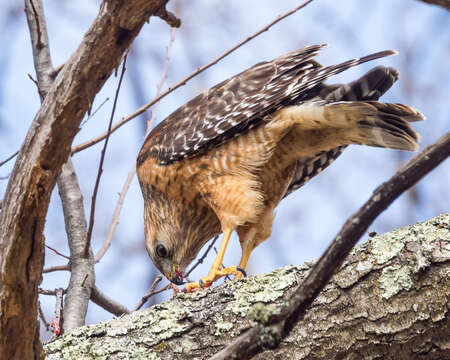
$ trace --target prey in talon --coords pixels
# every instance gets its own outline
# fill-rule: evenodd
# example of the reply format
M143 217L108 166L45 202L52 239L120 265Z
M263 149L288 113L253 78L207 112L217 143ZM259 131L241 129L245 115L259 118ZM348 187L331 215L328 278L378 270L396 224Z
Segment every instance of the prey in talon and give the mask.
M281 56L271 61L261 62L205 91L182 106L155 127L145 140L137 159L137 172L144 200L144 216L146 248L155 265L173 284L184 285L184 272L206 242L222 232L223 237L214 262L208 273L197 282L188 283L185 290L189 292L208 287L221 277L233 275L236 281L243 276L251 253L255 247L270 237L275 208L280 201L329 166L350 145L363 145L411 151L417 150L420 136L409 123L425 119L419 111L407 105L381 102L380 98L400 76L393 67L377 66L358 79L346 84L325 84L329 77L362 63L395 54L391 49L329 66L323 66L313 59L324 45L313 45ZM222 267L224 255L233 230L238 234L242 250L241 260L237 266ZM314 204L305 204L312 212Z

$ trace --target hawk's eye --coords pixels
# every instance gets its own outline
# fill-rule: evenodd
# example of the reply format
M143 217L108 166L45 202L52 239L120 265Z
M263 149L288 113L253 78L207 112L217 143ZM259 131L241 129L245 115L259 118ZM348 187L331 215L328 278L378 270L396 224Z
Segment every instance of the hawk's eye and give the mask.
M164 258L168 255L168 253L166 249L163 245L159 244L156 247L156 253L159 257Z

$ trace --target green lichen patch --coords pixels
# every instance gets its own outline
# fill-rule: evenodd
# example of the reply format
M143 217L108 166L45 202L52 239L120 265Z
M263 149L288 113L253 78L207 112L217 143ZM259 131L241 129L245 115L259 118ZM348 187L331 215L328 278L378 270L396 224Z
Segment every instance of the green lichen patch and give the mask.
M250 309L246 317L250 320L255 321L259 323L266 324L272 315L277 314L279 314L279 310L277 306L273 304L271 304L255 303Z
M243 281L233 284L234 288L234 301L225 308L236 314L245 317L253 304L260 302L261 303L269 303L274 301L283 296L286 289L292 286L296 283L295 273L298 269L292 266L288 266L280 270L266 274L247 278Z
M384 289L383 298L388 299L400 292L402 290L410 290L413 286L413 282L411 278L411 271L407 266L393 265L394 266L389 266L383 269L381 274L379 278L380 288Z
M372 254L374 255L375 259L378 264L383 264L390 260L399 254L403 249L405 245L405 240L411 236L410 228L406 227L392 232L387 235L384 235L380 237L375 237L372 241Z
M223 320L222 316L218 315L216 315L214 321L215 319L215 321L214 325L216 330L214 334L215 336L219 336L230 331L233 327L233 323L232 322L224 321Z
M162 305L156 306L151 309L131 314L131 318L135 329L144 328L146 329L147 336L153 334L157 334L159 340L164 340L169 338L178 333L186 331L189 327L189 323L180 321L190 316L191 314L187 306L178 306L177 302L167 302Z

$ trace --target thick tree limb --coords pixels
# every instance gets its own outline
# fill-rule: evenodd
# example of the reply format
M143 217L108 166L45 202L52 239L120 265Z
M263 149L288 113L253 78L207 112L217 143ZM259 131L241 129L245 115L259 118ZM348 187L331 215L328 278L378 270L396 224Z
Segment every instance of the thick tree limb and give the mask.
M87 241L87 230L82 195L70 156L68 160L63 166L61 173L57 181L63 208L67 236L71 254L70 261L71 275L63 309L62 305L63 297L62 291L58 293L61 298L56 302L61 305L57 314L62 313L58 322L58 333L68 332L77 327L85 324L85 318L92 288L95 282L94 262L92 252L89 246L89 251L84 251ZM55 73L52 64L45 18L41 0L28 0L26 12L30 30L35 68L38 80L37 84L42 101L47 94L53 82ZM55 249L47 246L59 255L64 256Z
M62 166L69 156L71 144L84 115L90 108L96 94L113 71L119 64L122 56L147 20L168 2L165 0L132 0L124 2L105 0L102 4L98 15L76 52L72 55L56 78L30 128L20 152L8 184L0 216L0 340L0 359L18 358L29 359L39 356L39 350L37 318L37 288L42 276L43 252L43 231L50 195ZM38 42L43 40L41 36Z
M371 239L354 250L318 298L314 302L302 321L296 324L289 336L282 341L279 348L257 355L258 359L439 359L450 358L450 213ZM105 323L80 328L44 346L48 360L57 359L104 357L113 359L136 358L159 359L206 359L258 322L263 323L291 297L293 291L311 270L308 265L296 267L286 267L268 274L245 278L237 283L230 283L193 294L179 294L169 301Z

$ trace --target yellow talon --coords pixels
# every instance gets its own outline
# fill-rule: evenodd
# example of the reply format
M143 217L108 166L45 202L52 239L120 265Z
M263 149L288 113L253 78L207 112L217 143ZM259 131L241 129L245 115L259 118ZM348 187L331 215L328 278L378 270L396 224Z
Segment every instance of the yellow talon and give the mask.
M212 271L206 276L201 278L199 282L194 282L186 284L185 292L194 292L201 289L206 288L212 285L212 283L222 277L230 275L234 275L233 281L240 279L242 275L246 276L245 270L235 266L230 266L223 269Z

